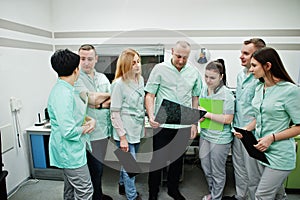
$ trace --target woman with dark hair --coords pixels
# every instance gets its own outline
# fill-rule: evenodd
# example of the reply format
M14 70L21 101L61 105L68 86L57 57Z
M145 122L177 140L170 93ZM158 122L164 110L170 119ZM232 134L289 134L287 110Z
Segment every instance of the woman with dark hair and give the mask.
M85 104L81 99L78 92L74 91L74 85L80 75L79 68L80 57L78 55L67 49L59 49L51 57L51 66L58 76L57 82L53 87L49 95L47 108L49 113L51 128L51 132L49 142L49 153L50 165L62 169L64 181L64 189L63 200L92 200L93 188L89 171L87 164L86 149L87 144L90 144L90 134L94 131L96 124L95 119L85 115L87 105L87 101Z
M256 89L255 95L252 101L252 105L255 112L255 120L243 128L250 131L255 128L255 135L259 142L255 146L258 150L264 152L270 164L267 164L259 161L259 171L261 178L257 184L257 188L255 195L255 199L282 199L284 192L279 192L284 189L283 184L289 173L295 168L296 159L295 140L292 138L300 133L300 114L299 116L300 106L299 102L300 96L300 88L297 87L287 72L277 52L272 48L266 47L256 51L252 56L250 71L261 82ZM291 121L293 125L291 126Z
M231 124L233 120L235 99L233 94L227 87L225 64L223 59L219 59L211 62L206 66L205 77L206 86L202 91L200 98L200 105L201 109L208 109L208 106L203 102L208 100L213 108L215 102L221 102L221 113L217 113L214 111L207 112L205 116L206 119L201 119L200 127L201 127L199 150L199 156L201 160L201 165L205 175L208 184L209 194L203 197L204 200L217 199L221 200L226 178L226 162L233 137L231 130ZM204 127L204 120L210 120L211 122L215 122L221 125L221 128L216 128L212 126Z

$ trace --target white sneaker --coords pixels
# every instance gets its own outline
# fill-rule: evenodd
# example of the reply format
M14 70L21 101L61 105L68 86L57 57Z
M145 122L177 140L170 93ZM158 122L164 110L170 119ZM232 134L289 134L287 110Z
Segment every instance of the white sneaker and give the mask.
M203 200L211 200L211 194L207 194L209 195L205 195L202 199Z

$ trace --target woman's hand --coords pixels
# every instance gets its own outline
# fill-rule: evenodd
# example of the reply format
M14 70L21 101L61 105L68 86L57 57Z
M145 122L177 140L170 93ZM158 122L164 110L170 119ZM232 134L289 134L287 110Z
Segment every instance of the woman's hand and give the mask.
M82 132L83 134L90 133L94 131L96 126L96 120L92 118L87 116L85 120L87 121L83 124L82 128L83 126L83 132Z
M205 120L205 117L201 117L203 118L200 118L199 122L201 123L201 122Z
M204 107L198 106L198 110L202 110L206 111L206 109Z
M124 135L120 137L120 149L125 152L128 152L129 151L129 147L128 142L125 135Z
M262 152L266 151L272 143L273 142L273 138L272 134L270 135L268 135L262 138L258 139L258 144L254 145L255 148Z

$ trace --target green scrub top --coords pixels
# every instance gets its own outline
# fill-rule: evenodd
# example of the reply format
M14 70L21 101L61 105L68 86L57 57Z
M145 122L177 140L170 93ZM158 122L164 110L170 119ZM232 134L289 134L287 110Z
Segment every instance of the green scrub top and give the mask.
M252 107L252 101L255 94L255 90L259 82L259 80L255 78L253 74L251 73L247 74L247 68L245 67L238 73L237 78L236 98L235 107L235 112L233 126L241 128L245 127L247 125L254 120L254 111Z
M101 73L99 73L94 70L94 79L87 75L84 71L80 70L80 74L79 78L75 84L75 88L79 93L88 91L90 92L94 92L111 93L110 88L111 86L109 81L105 75ZM110 113L109 109L98 109L90 108L89 106L88 110L87 115L95 119L96 121L96 127L94 131L92 132L91 136L91 140L97 140L107 138L111 136L112 132L112 126L110 117Z
M264 94L264 85L265 84L261 83L257 86L255 95L251 105L253 105L256 117L256 137L261 138L265 136L273 133L277 133L289 128L291 120L295 124L300 124L300 113L299 115L300 107L299 101L300 97L300 88L293 84L285 81L282 81L271 87L267 87ZM260 163L274 169L283 170L291 170L295 168L296 157L295 142L293 137L289 139L273 142L265 152L267 158L270 163L270 166L262 162Z
M144 127L145 114L144 99L145 95L144 88L144 80L142 76L140 76L139 83L137 83L132 80L128 80L125 82L120 78L116 79L112 84L111 103L111 111L115 111L120 112L121 119L126 133L126 137L127 141L131 144L140 143L140 139L143 137L145 132ZM118 141L120 140L118 135L115 129L113 129L113 138Z
M200 98L204 98L216 100L221 100L224 102L223 105L223 114L234 114L235 100L233 93L226 86L222 86L216 93L208 96L207 89L207 87L204 88L201 94ZM230 143L233 139L233 135L231 129L231 125L229 124L224 124L224 127L222 131L218 130L213 130L202 128L201 127L200 137L212 143L219 144L226 144Z
M82 126L85 116L86 106L79 96L79 93L74 93L74 87L65 81L58 78L57 82L52 89L48 99L48 109L51 125L51 131L49 143L49 149L50 165L55 166L59 168L64 168L71 169L78 168L86 164L87 161L86 156L86 142L89 142L89 134L82 134Z
M163 62L156 65L151 72L145 88L145 91L156 95L155 102L155 116L163 100L166 99L192 108L192 97L199 97L201 92L202 87L202 83L201 76L199 70L192 66L187 65L182 68L179 72L171 62L171 58L169 61ZM180 128L190 127L191 125L162 124L160 127L177 129Z

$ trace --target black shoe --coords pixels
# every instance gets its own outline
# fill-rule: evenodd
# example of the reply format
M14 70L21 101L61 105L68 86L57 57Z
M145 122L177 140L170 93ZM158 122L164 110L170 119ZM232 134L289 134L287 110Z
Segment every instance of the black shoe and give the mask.
M186 200L186 198L177 190L175 191L168 191L168 195L170 196L175 200Z
M149 194L149 200L158 200L158 195L155 195Z
M125 186L120 184L119 185L119 194L121 195L125 195Z
M113 200L113 198L108 195L104 194L102 196L102 200Z
M139 192L137 192L137 198L136 196L135 200L142 200L141 195L140 196Z
M237 200L234 195L232 196L226 196L222 197L222 200Z

